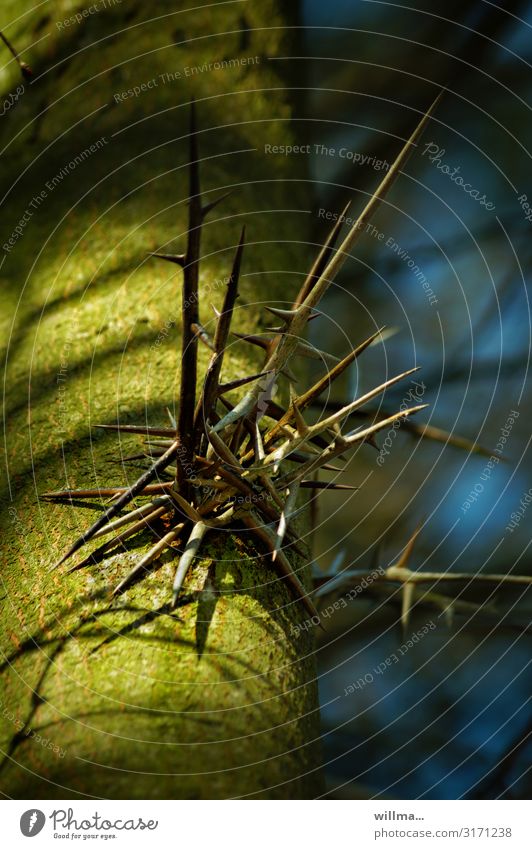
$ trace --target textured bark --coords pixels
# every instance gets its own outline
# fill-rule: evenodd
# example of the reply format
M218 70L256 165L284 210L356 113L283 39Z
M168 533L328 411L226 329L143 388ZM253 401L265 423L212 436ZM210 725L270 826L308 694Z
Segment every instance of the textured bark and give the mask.
M149 537L98 565L69 574L48 568L96 514L91 510L39 503L37 493L64 486L111 485L124 475L110 460L117 456L115 435L91 430L92 423L117 420L166 424L165 406L173 404L179 367L181 270L165 263L144 260L148 251L184 248L188 100L197 97L205 190L236 186L235 194L212 214L204 232L201 289L206 294L200 317L208 324L211 302L219 307L241 223L247 223L248 240L235 330L260 326L259 301L289 298L310 261L304 245L307 188L300 162L264 155L264 143L281 144L291 140L289 99L271 56L287 51L280 3L219 3L206 10L169 13L168 3L124 1L64 29L55 25L76 10L56 2L52 21L19 0L2 4L2 24L17 47L43 39L25 55L39 77L2 120L1 186L6 196L0 219L3 245L37 194L45 192L1 266L6 346L6 486L3 510L3 682L0 711L4 760L0 773L2 793L17 798L137 798L314 797L320 791L317 694L312 634L293 635L293 626L306 615L265 559L228 533L210 536L208 555L193 569L182 604L172 615L167 610L175 561L166 555L146 578L110 609L108 592L146 548ZM239 376L259 365L254 353L239 342L231 347L223 378ZM259 62L185 75L184 68L237 57L259 57ZM82 151L103 138L101 145L50 189L45 185ZM158 83L137 96L115 103L114 94L156 78ZM136 453L138 441L122 439L123 452ZM159 75L178 72L181 78L164 82ZM19 82L11 62L11 90ZM209 355L200 350L200 372ZM206 580L216 593L202 592ZM26 8L29 14L7 25Z

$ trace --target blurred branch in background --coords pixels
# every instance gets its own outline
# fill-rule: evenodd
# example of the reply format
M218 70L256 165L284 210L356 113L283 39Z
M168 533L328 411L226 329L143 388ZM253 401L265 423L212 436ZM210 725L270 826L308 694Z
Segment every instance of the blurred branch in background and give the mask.
M507 529L530 486L530 393L526 391L531 340L527 283L531 258L528 201L532 132L529 117L532 57L531 2L496 3L417 0L408 4L370 0L323 5L306 0L306 54L311 80L299 127L302 141L311 143L315 193L315 242L323 241L326 214L336 214L352 196L350 215L355 217L437 88L448 89L428 135L410 161L324 304L325 317L310 328L312 341L341 357L378 327L389 325L398 331L369 352L313 412L317 418L344 406L371 385L374 375L420 365L425 419L400 426L381 465L373 448L364 446L336 480L359 487L354 493L320 492L314 544L319 586L352 579L356 587L372 573L372 552L384 541L392 551L401 551L413 524L425 517L416 558L421 576L430 561L450 577L407 595L402 584L373 579L345 609L339 602L320 639L321 691L330 792L337 799L360 793L380 798L455 798L469 791L492 798L514 781L510 797L527 795L527 772L513 767L513 752L523 762L527 746L521 731L510 738L516 709L527 730L530 705L525 671L529 656L530 604L527 588L488 582L498 575L532 574L526 519ZM363 424L365 414L383 417L402 400L391 390L378 409L357 411L352 422ZM408 633L433 621L437 627L402 655L405 614ZM452 573L463 573L450 604L447 590ZM463 189L464 183L491 202L491 212ZM424 144L437 146L439 156L429 160ZM349 682L359 681L355 696L349 697Z

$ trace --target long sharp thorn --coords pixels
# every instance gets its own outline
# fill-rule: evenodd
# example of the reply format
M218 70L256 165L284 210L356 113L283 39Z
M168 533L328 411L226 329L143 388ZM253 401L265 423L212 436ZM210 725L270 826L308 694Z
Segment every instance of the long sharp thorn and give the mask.
M314 480L310 479L301 481L300 486L302 488L306 488L320 490L349 491L357 491L359 487L350 485Z
M147 436L166 436L171 437L172 441L175 439L175 429L159 427L151 427L144 425L132 425L110 424L95 424L93 427L126 433L139 434Z
M209 364L204 382L202 393L195 412L194 422L196 430L199 430L200 416L206 423L210 421L215 404L219 386L219 380L224 358L227 341L232 320L234 307L238 294L238 286L243 253L245 242L245 227L243 227L240 236L239 242L236 249L231 272L227 286L222 310L218 317L214 339L214 346L215 352Z
M202 541L208 529L206 525L200 521L195 524L191 533L179 562L174 579L172 591L172 607L176 606L178 596L187 573L193 561L196 556Z
M255 335L251 334L244 334L233 332L232 335L241 340L262 348L264 350L268 351L272 343L273 339Z
M304 357L323 361L327 363L332 363L337 364L340 362L339 358L329 353L319 349L312 345L304 342L298 339L295 350L295 353Z
M282 369L294 351L297 340L301 335L311 312L318 304L333 281L348 257L355 243L364 231L366 225L386 194L426 125L439 99L439 96L422 118L390 168L337 250L334 252L316 281L308 289L303 298L298 300L295 306L300 306L290 324L290 333L282 337L277 345L273 346L264 368L271 368L278 372Z
M202 222L200 182L195 107L195 102L193 98L190 105L189 156L189 214L186 256L183 270L184 280L182 291L182 337L180 391L177 430L177 437L180 447L177 466L176 485L181 490L187 489L185 468L193 459L195 444L194 422L196 399L197 365L197 337L192 329L193 325L199 323L198 287Z
M169 491L172 499L186 516L194 522L201 521L202 517L194 507L188 502L173 488Z
M421 522L416 528L414 532L407 542L403 551L399 559L395 565L394 563L395 568L405 568L409 561L417 539L422 529L423 525Z
M176 456L179 442L175 441L169 449L130 487L126 489L115 502L108 507L103 513L73 544L70 548L55 565L56 569L84 545L93 538L94 534L108 523L115 516L137 495L144 490L150 482L154 478L171 463L172 459Z
M168 511L171 500L169 496L162 497L142 506L111 522L94 534L93 539L96 539L114 531L123 526L135 521L166 506L166 509L161 515Z
M172 254L156 252L152 252L147 255L153 258L158 258L178 265L182 268L184 268L186 261L186 256L183 254Z
M217 390L217 395L222 395L240 387L263 377L268 376L271 372L260 372L262 373L255 374L248 377L238 379L218 385Z
M112 593L114 597L122 593L124 590L135 577L143 572L150 563L161 553L178 537L179 533L183 526L181 523L162 537L141 559L123 580L117 586Z
M347 355L323 377L308 390L297 398L297 405L300 411L304 409L337 379L367 347L369 347L379 334L381 334L384 328L380 328L356 348ZM279 421L268 433L265 438L265 444L269 445L274 438L280 434L282 426L289 423L292 419L293 415L293 410L291 409L281 417Z
M323 272L332 253L349 208L351 202L348 202L338 217L306 278L294 303L296 309L304 301Z
M192 331L196 336L205 346L213 352L215 352L214 344L212 339L208 333L203 326L198 323L193 323L191 326Z
M244 430L244 422L241 418L237 423L231 437L230 448L231 451L235 457L239 452L242 441L245 437Z
M313 399L317 397L337 379L373 342L383 332L384 326L369 336L368 338L348 354L300 397L298 401L300 408L303 409L309 405Z
M287 309L272 307L265 307L265 309L276 317L281 319L286 322L290 322L297 313L297 309ZM309 321L317 318L322 314L319 312L311 313L308 319Z
M265 456L264 446L263 444L262 435L258 421L255 420L254 427L255 432L254 437L254 449L256 457L257 462L262 462Z
M281 516L277 530L274 543L274 549L272 553L272 561L275 561L279 553L281 546L288 527L288 523L293 512L297 498L299 489L298 483L294 482L288 489L286 499Z
M296 426L299 436L304 437L309 433L309 428L305 421L303 416L299 409L296 398L292 396L292 411Z
M232 191L228 191L212 201L208 203L203 205L201 209L203 219L218 205L226 199L232 194Z
M348 434L345 438L345 442L349 445L353 444L358 441L364 440L373 433L375 433L396 421L414 414L419 411L428 407L428 404L422 404L400 411L385 419L361 431L356 432L353 434Z
M318 280L301 302L309 310L315 307L349 255L354 244L362 234L366 225L393 184L401 169L410 155L442 96L443 92L440 93L418 122L410 137L406 141L390 168L356 220L341 244L326 265Z
M410 619L410 614L415 598L415 585L410 582L404 582L402 589L401 623L403 631L405 635Z
M230 449L217 433L213 429L209 429L207 434L208 438L211 443L214 450L218 456L223 462L227 463L234 468L238 470L242 468L237 457L232 452Z
M307 429L307 433L303 436L299 436L295 439L286 442L268 456L268 462L278 462L290 454L292 450L298 447L309 435L322 432L348 416L351 412L384 391L385 389L403 379L407 376L418 370L417 366L388 380L352 402L327 418L321 420ZM343 442L344 448L348 445L341 436L336 436L335 441L339 447Z
M317 610L312 600L301 582L293 570L284 552L280 551L276 560L276 565L282 575L286 580L295 595L303 604L309 614L313 617L317 617L319 623L320 618ZM267 527L260 524L250 512L248 512L241 516L243 522L268 548L272 553L274 544L272 532Z
M343 453L346 447L365 440L372 434L377 432L382 429L391 425L396 421L414 414L419 411L427 407L429 405L419 405L414 407L400 411L389 417L367 428L347 436L339 443L333 443L326 449L322 453L320 457L316 458L311 458L301 465L300 468L284 476L278 483L284 487L294 480L303 476L320 468L325 468L325 463Z
M0 37L6 46L13 56L18 65L22 75L24 79L29 80L33 77L33 72L30 67L27 63L20 59L19 55L11 43L0 29Z
M118 492L124 491L124 488L102 488L98 489L84 489L62 490L41 493L40 497L46 499L67 499L101 497L105 498L114 495Z
M119 545L138 532L150 527L150 523L163 515L167 511L163 506L154 510L137 521L128 527L118 535L107 541L97 548L83 560L67 571L71 572L76 571L94 563L105 553L109 550Z

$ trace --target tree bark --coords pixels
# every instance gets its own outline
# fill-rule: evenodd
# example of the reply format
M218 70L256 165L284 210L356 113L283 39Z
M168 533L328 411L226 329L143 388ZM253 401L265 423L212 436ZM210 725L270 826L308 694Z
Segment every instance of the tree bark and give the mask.
M206 554L194 568L177 611L168 611L175 558L163 556L148 575L113 605L108 593L149 546L149 535L99 564L71 573L49 567L98 513L39 501L38 493L56 488L112 485L125 479L119 456L138 452L138 441L91 429L98 422L167 424L165 407L173 407L179 373L181 272L177 266L145 258L151 250L182 251L186 227L188 104L194 95L198 105L203 182L207 201L231 187L234 194L211 214L204 228L200 285L202 322L211 321L210 303L220 306L240 228L245 222L248 236L235 329L249 331L267 323L261 303L290 300L311 260L303 241L308 219L308 193L303 160L265 154L264 146L293 142L289 96L271 56L287 54L281 2L216 3L194 11L169 10L169 3L122 0L67 25L56 8L53 20L19 0L3 4L1 24L17 48L34 43L24 54L36 77L2 119L1 185L2 282L5 322L6 483L3 509L3 683L0 710L4 759L0 772L1 792L15 798L314 798L321 790L316 674L311 631L293 628L307 616L265 557L248 542L224 533L211 535ZM252 372L260 363L242 342L233 344L226 362L224 380ZM10 91L18 85L15 62L9 63ZM200 375L210 355L200 349ZM77 2L68 17L87 6Z

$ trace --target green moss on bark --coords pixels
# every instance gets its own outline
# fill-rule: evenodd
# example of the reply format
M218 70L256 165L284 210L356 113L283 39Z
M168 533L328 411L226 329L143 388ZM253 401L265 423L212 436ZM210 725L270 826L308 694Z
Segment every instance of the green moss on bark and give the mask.
M306 231L305 175L300 164L266 157L262 146L289 141L289 99L269 57L285 49L279 4L218 4L203 11L169 15L167 3L124 2L65 31L55 25L76 11L70 4L55 3L53 20L32 10L10 29L9 16L21 3L4 3L2 24L19 48L47 32L28 58L38 76L3 125L0 177L6 198L0 218L3 245L27 209L32 213L0 269L3 287L7 431L6 484L3 511L3 690L0 720L5 761L0 772L1 791L16 798L137 798L312 797L320 791L317 698L312 636L307 631L296 637L293 626L306 615L268 564L248 545L225 534L211 535L204 559L194 568L181 605L173 615L166 610L175 562L169 555L115 607L109 608L108 591L148 545L148 536L97 566L70 574L48 572L50 564L94 514L87 510L40 503L36 494L55 487L112 484L122 472L108 461L116 454L116 437L90 429L98 421L165 421L165 406L173 404L179 369L179 273L171 266L144 259L150 250L181 248L185 226L187 102L193 94L199 102L204 189L236 186L234 195L214 212L204 230L202 320L210 321L210 302L219 306L241 224L249 229L237 325L248 328L259 321L259 302L289 297L309 261L297 243ZM160 76L221 59L257 56L260 61L218 71L203 71L163 83ZM226 377L240 376L257 364L242 344L233 345L227 362ZM54 185L50 182L87 147L103 139L98 148ZM116 102L115 94L155 78L160 82L137 96ZM2 83L7 91L14 82L10 67ZM45 192L41 205L29 206L39 192Z

